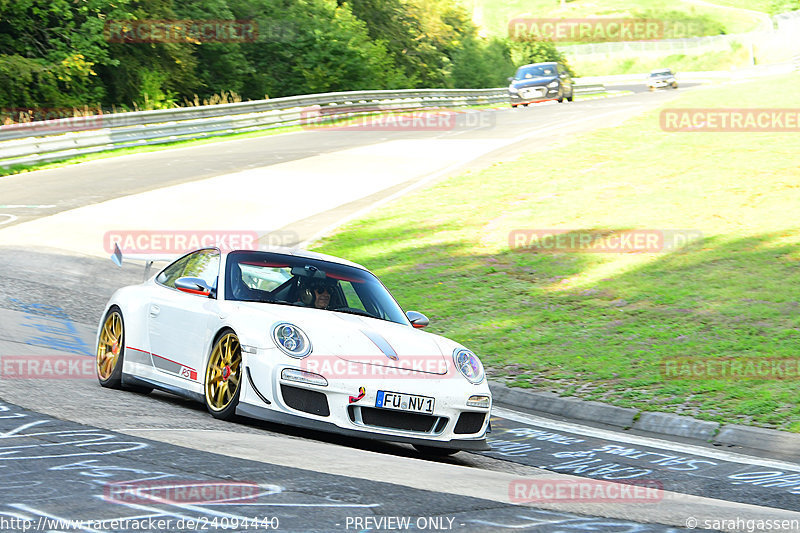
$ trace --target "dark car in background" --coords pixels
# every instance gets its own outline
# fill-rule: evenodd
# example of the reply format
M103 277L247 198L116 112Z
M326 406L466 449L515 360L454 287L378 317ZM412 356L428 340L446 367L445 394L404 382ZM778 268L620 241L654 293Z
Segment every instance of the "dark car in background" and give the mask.
M666 88L670 87L674 89L679 88L675 77L675 73L670 69L666 69L660 69L652 71L647 78L647 87L652 91L658 88Z
M574 95L572 78L564 64L553 62L530 64L519 67L514 77L509 79L510 83L508 90L511 106L515 108L518 106L550 100L556 100L560 103L566 100L572 102Z

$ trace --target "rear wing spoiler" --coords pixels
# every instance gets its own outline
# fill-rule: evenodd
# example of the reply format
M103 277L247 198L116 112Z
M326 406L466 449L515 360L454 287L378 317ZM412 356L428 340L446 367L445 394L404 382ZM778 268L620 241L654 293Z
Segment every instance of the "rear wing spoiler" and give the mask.
M113 263L121 268L124 261L142 263L144 263L145 268L144 275L144 280L147 280L153 263L158 262L170 262L180 257L183 254L159 254L155 255L139 254L128 254L124 256L117 242L114 245L114 252L110 257Z

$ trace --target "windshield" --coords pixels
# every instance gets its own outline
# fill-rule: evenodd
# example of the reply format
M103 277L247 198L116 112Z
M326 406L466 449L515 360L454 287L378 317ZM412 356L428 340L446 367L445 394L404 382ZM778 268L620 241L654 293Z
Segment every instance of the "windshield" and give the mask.
M535 78L537 77L556 76L556 69L555 65L536 65L532 66L520 67L515 76L516 80Z
M649 75L652 77L656 77L670 75L673 73L669 70L662 70L664 71L659 71L653 72Z
M326 311L334 311L366 316L408 325L408 321L399 305L376 277L363 269L319 260L266 252L232 252L227 258L225 300L260 302L304 307Z

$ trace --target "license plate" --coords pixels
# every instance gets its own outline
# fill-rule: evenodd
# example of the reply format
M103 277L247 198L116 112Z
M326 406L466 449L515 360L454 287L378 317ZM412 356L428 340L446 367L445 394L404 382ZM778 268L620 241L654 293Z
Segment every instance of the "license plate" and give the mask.
M534 97L539 96L543 93L538 89L528 89L530 90L526 90L522 93L524 97Z
M422 396L383 391L378 391L375 407L381 408L422 413L432 414L434 407L434 398Z

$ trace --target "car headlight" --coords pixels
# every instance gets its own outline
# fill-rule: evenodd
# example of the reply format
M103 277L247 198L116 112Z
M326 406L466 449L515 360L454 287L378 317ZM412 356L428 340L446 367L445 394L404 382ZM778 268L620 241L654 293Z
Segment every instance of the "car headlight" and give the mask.
M556 88L559 86L559 82L558 81L554 81L548 84L547 85L548 88Z
M478 384L482 382L485 376L484 368L478 357L469 350L462 348L456 348L453 353L453 357L454 363L459 372L469 381L474 384Z
M272 332L273 339L277 346L288 355L295 358L302 358L307 356L311 351L312 347L310 341L305 333L298 327L289 323L279 323L274 326Z
M514 94L515 94L519 93L519 89L515 87L509 87L508 89L509 93Z

